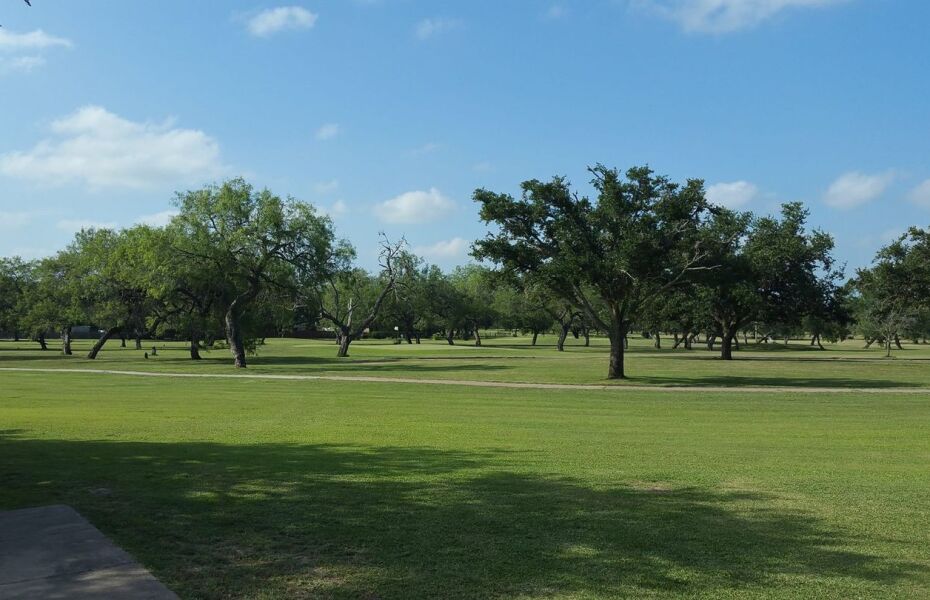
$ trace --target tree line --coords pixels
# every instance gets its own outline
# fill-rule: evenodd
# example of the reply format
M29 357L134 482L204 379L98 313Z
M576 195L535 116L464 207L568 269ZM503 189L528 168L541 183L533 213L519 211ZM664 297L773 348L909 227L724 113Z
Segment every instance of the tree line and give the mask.
M0 331L34 340L45 350L48 336L60 336L63 353L70 354L73 327L91 324L103 331L87 355L93 360L110 338L134 339L138 349L148 336L188 340L193 361L206 346L227 345L236 367L243 367L264 337L302 330L331 333L339 357L347 356L352 342L366 335L392 336L417 344L424 337L482 342L482 331L492 327L532 335L532 345L540 333L557 332L557 350L563 350L567 336L605 335L610 343L609 378L625 377L624 353L632 331L652 339L656 347L690 348L698 339L729 361L740 344L763 343L805 334L814 348L859 333L868 345L879 343L889 352L903 337L924 342L930 327L930 233L916 227L878 252L872 266L847 279L833 256L834 240L827 232L807 227L808 211L799 203L785 203L778 215L759 216L714 205L707 200L701 179L678 184L643 166L622 172L599 165L590 169L593 197L580 196L565 178L523 181L519 198L479 188L473 195L490 233L473 243L472 256L481 261L446 272L410 252L403 240L381 239L379 268L372 273L358 266L353 246L336 236L332 221L309 204L256 189L240 178L176 195L177 214L167 226L83 230L56 255L28 262L16 257L0 259Z

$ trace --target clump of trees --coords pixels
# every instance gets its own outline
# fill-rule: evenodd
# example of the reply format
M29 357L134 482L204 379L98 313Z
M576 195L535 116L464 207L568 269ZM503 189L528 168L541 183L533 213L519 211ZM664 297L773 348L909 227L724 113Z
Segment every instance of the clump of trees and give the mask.
M338 357L348 356L351 343L365 336L393 337L399 343L419 344L424 337L480 345L487 330L529 335L534 346L542 333L555 333L555 349L564 352L569 335L589 343L592 335L606 335L610 345L607 377L626 377L625 352L633 331L652 339L656 349L690 350L699 342L728 361L743 344L768 344L807 334L814 349L859 333L867 345L880 344L889 356L902 339L926 342L930 326L930 232L916 228L879 251L873 264L843 284L843 268L834 261L832 236L807 226L808 213L800 203L785 203L778 215L758 216L709 204L700 179L677 183L642 166L622 172L599 165L590 169L593 197L582 196L563 178L524 181L519 198L479 188L473 195L491 231L473 245L473 256L482 261L446 272L409 252L403 239L393 242L382 236L379 268L374 273L357 266L355 248L335 234L331 220L306 203L257 189L240 178L176 195L178 214L166 227L136 226L121 230L93 229L82 231L57 255L34 261L0 257L0 331L27 338L47 350L49 338L61 338L61 352L71 354L73 328L90 325L101 332L87 356L93 360L110 339L134 340L137 349L148 336L187 340L192 361L222 340L240 369L268 335L310 334L334 339Z

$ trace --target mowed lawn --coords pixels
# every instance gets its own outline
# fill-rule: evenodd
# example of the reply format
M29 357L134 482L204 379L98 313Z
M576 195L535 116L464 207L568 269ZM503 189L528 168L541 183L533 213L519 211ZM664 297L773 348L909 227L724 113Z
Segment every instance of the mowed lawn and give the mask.
M819 351L802 340L793 340L788 347L781 342L759 346L750 340L731 362L718 360L718 352L707 351L703 344L696 344L693 350L671 349L672 340L665 337L663 350L652 349L652 341L633 336L626 360L628 381L606 381L608 350L606 338L592 338L592 347L584 347L581 340L569 339L565 352L556 352L554 336L541 336L536 347L529 346L529 337L487 336L482 347L477 348L469 341L450 346L443 341L427 340L421 345L395 344L388 340L368 340L352 343L349 358L338 359L333 341L269 338L249 360L249 373L317 375L358 375L388 377L523 382L677 386L785 386L850 388L873 387L930 387L930 344L905 344L903 351L895 349L891 360L878 345L866 350L861 339L826 345L826 350ZM0 341L0 367L123 369L178 372L230 373L232 361L228 350L219 348L203 352L203 361L191 361L184 343L145 341L144 352L158 347L158 356L143 360L143 351L135 350L131 341L122 349L118 340L111 340L95 361L83 358L92 343L86 340L75 341L75 356L61 356L58 340L51 340L47 352L39 351L37 343Z
M0 373L0 509L61 503L73 505L184 598L609 598L613 597L930 598L930 398L921 394L718 393L501 389L390 383L151 378L87 373ZM270 343L259 355L254 371L337 372L484 379L597 380L605 365L604 351L488 348L452 349L353 345L352 370L326 358L332 346L294 340ZM747 377L774 378L765 361L794 367L783 380L871 381L878 385L925 381L930 364L916 348L903 352L918 358L884 361L850 347L850 360L798 361L804 351L759 353L731 364ZM695 351L671 359L640 349L630 363L636 377L703 382L719 377L721 366ZM191 365L174 349L147 361L115 346L90 367L224 370L225 353L213 352L203 364ZM86 365L90 361L1 349L2 366ZM423 353L420 358L389 360L402 352ZM500 366L497 370L471 369L470 362Z

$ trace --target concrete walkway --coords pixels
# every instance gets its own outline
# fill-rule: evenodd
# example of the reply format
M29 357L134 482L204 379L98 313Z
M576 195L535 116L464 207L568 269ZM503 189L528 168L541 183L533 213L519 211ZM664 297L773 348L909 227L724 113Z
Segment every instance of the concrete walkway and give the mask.
M118 547L72 508L62 505L42 507L0 512L0 599L38 599L61 600L101 598L114 599L177 600L177 596L165 587L127 553Z
M127 376L208 379L245 379L299 381L312 381L316 380L331 381L406 384L551 390L603 390L644 392L687 393L741 393L746 394L769 393L824 394L913 394L930 395L930 387L843 387L761 386L755 385L725 386L672 385L602 384L571 384L506 382L469 380L368 376L314 375L246 373L197 373L142 371L109 369L42 368L26 367L0 367L0 372L18 372L122 375Z

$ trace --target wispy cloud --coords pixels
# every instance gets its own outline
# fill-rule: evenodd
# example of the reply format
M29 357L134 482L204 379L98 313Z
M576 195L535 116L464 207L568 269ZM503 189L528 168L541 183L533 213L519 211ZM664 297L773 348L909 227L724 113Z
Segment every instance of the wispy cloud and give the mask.
M0 50L9 51L35 50L53 47L72 47L73 43L68 39L51 35L46 33L40 29L24 33L17 33L0 27Z
M912 189L908 195L910 201L919 206L930 209L930 178L922 182Z
M816 8L843 3L848 0L632 0L633 6L654 12L678 23L682 29L689 32L719 34L729 33L751 28L789 9Z
M324 141L335 138L341 131L341 126L337 123L325 123L316 130L315 137L317 140Z
M558 4L553 4L545 11L544 16L546 19L555 20L560 19L568 15L568 10L565 6Z
M98 106L87 106L51 123L49 137L38 142L31 150L0 154L0 174L52 185L80 182L92 187L124 187L137 188L158 185L172 185L206 181L221 174L226 170L220 161L219 145L215 140L200 130L175 128L170 120L162 123L136 122L125 119Z
M843 174L831 183L824 196L825 203L833 208L842 209L850 209L867 203L882 195L895 178L895 173L890 171L874 174L867 174L856 171L852 171Z
M428 142L411 150L410 154L415 156L418 155L422 155L434 153L442 148L442 144L434 142Z
M415 28L415 34L418 39L423 40L431 38L440 34L457 28L462 25L462 21L459 19L443 17L425 18L418 22Z
M404 193L375 206L375 213L384 222L397 224L416 224L434 221L451 214L456 208L454 201L444 195L436 188L431 188L426 191L417 190Z
M339 181L336 179L332 179L332 180L320 182L313 184L313 191L317 194L328 194L333 192L339 188Z
M24 73L28 73L46 64L46 60L44 57L35 55L28 55L9 58L0 57L0 73L19 72Z
M318 15L300 6L282 6L264 10L250 18L247 22L247 28L250 34L257 37L267 37L276 33L289 30L304 30L312 28L318 19Z

